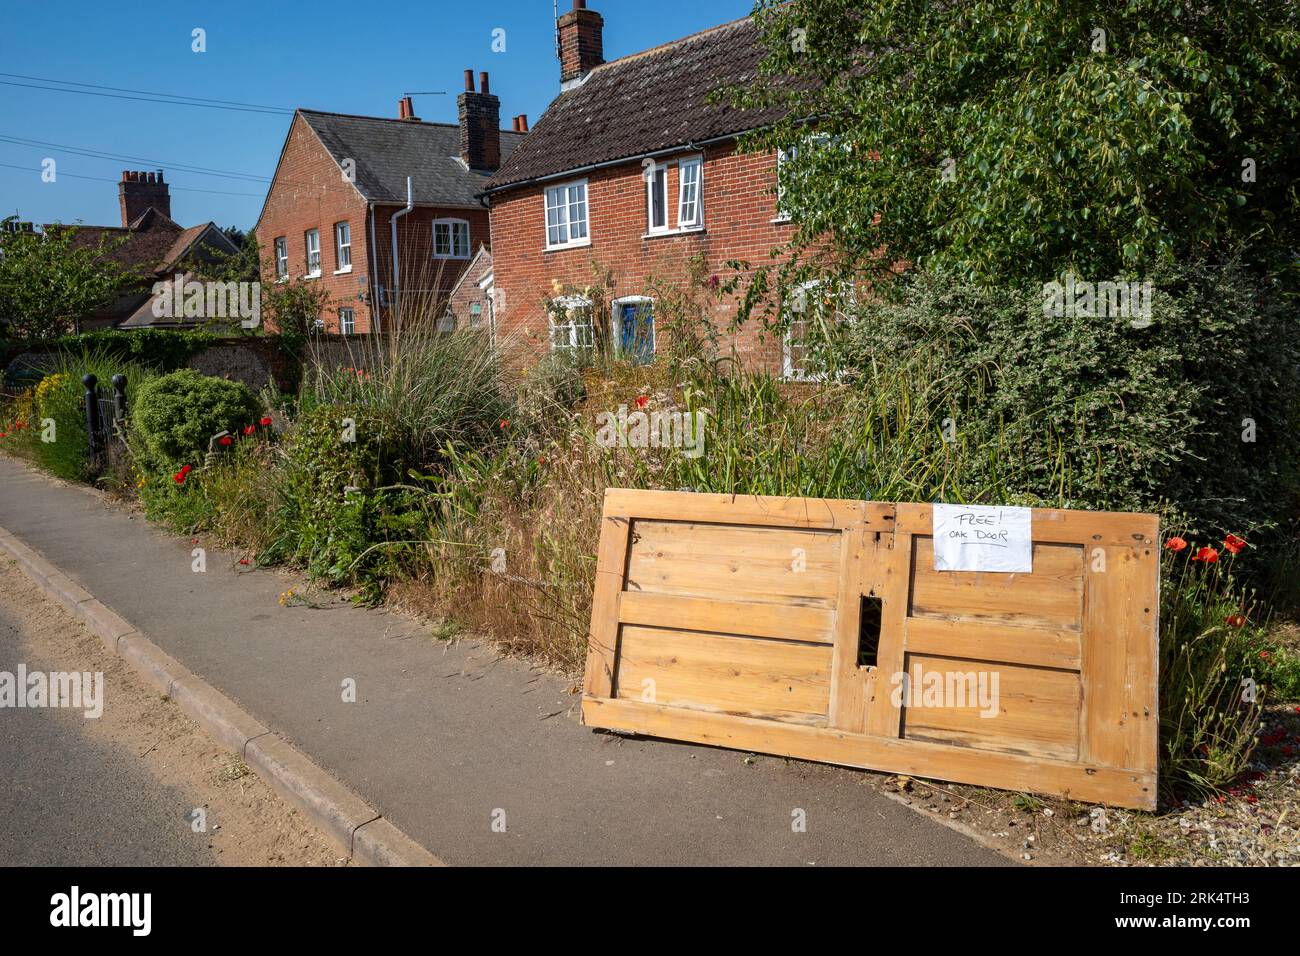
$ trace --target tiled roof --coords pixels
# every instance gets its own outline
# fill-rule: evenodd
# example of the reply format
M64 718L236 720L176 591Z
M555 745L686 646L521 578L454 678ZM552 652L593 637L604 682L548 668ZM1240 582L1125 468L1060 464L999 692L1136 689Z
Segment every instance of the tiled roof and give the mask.
M128 227L50 224L45 230L76 229L72 243L75 248L88 247L98 249L103 241L115 245L104 258L126 267L134 268L147 277L170 271L214 223L209 222L185 229L151 206ZM221 251L231 253L239 250L217 229L221 239L208 243L221 246Z
M491 178L486 188L491 190L573 170L745 132L775 122L783 116L782 110L739 110L724 102L708 102L709 94L722 87L751 85L764 54L756 26L748 17L596 67L580 86L561 93L530 131L525 141Z
M475 205L488 177L486 173L471 171L460 160L460 130L458 125L440 124L322 112L302 109L298 111L338 163L350 158L355 161L356 186L366 199L373 202L406 204L406 177L411 176L415 203L430 205ZM501 156L504 163L526 135L503 130L501 134Z

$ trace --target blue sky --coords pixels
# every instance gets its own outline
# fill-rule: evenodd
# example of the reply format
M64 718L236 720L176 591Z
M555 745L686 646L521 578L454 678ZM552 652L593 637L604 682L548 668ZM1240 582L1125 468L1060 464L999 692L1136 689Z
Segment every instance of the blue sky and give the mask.
M553 0L406 0L165 3L134 0L69 0L62 4L0 0L0 72L43 79L2 75L0 89L0 218L17 213L27 220L114 225L120 221L116 184L123 169L164 169L171 188L173 217L185 226L208 220L251 229L261 208L267 182L172 170L174 163L270 178L289 124L290 115L208 109L29 88L60 85L45 79L288 108L300 107L394 117L402 93L443 90L446 96L416 96L416 112L425 120L454 123L465 68L490 72L492 92L501 98L502 125L521 112L535 122L558 91L558 64L554 55ZM605 18L604 51L609 60L748 14L752 0L587 0ZM86 157L44 143L139 158L143 161ZM206 53L192 51L194 28L206 30ZM42 182L41 169L46 158L55 159L55 182ZM492 52L493 30L505 29L505 53Z

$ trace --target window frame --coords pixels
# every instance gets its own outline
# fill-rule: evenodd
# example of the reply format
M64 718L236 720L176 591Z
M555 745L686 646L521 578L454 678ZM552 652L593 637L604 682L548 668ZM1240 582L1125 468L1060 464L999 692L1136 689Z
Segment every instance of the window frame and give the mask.
M321 274L321 257L319 228L313 228L304 231L305 255L306 272L303 278L318 278ZM314 236L315 242L315 269L312 268L312 244L311 240Z
M554 352L564 350L575 352L582 349L595 347L595 326L594 305L589 297L578 295L569 295L556 300L567 309L584 308L588 311L586 322L579 323L570 318L569 322L557 323L553 312L547 310L550 350ZM556 344L556 331L568 328L568 344ZM579 329L588 329L588 342L580 342Z
M704 162L702 156L691 156L678 161L679 184L677 210L677 230L682 231L697 231L704 229L703 198L703 174ZM686 203L686 180L685 171L688 167L697 170L694 185L694 198L695 216L689 221L684 220L682 213Z
M545 187L543 191L545 249L550 250L587 246L591 244L591 218L588 181L585 177ZM577 205L581 205L584 217L580 220L570 219L570 211ZM563 229L564 240L552 242L552 228ZM581 222L583 235L575 239L573 235L573 224ZM563 190L563 201L552 206L552 194ZM581 188L581 199L575 202L571 191ZM556 223L552 224L551 214L553 209L557 211Z
M831 379L826 372L809 372L801 368L795 368L793 350L795 344L793 336L793 319L791 319L782 335L782 378L787 381L802 382L827 382ZM826 287L829 283L824 279L815 279L799 284L793 291L804 298L805 305L800 314L807 312L807 297L817 291ZM843 313L846 296L847 304L851 307L857 298L851 290L842 290L832 308L834 313ZM792 312L787 304L783 304L782 311L788 315ZM808 320L804 318L805 325ZM844 374L842 369L839 374Z
M653 364L657 356L657 327L655 323L655 302L652 297L644 295L628 295L611 300L611 340L616 355L624 355L621 338L622 322L621 311L623 306L630 305L648 307L650 319L650 361L646 364Z
M350 221L345 220L334 223L336 265L335 274L350 273L352 270ZM345 243L340 230L347 230L347 238ZM343 257L346 253L347 262L343 263Z
M276 277L278 281L288 280L289 274L289 257L287 243L287 236L278 236L273 241L276 266Z
M470 225L467 219L453 217L442 217L431 221L431 241L432 257L436 259L449 260L464 260L470 258ZM448 252L444 254L438 251L438 232L440 226L448 227ZM464 251L457 251L458 226L463 227Z
M646 198L647 234L658 234L670 232L670 224L668 194L668 163L654 163L654 176L646 180ZM656 225L654 221L654 203L657 190L662 201L663 225Z

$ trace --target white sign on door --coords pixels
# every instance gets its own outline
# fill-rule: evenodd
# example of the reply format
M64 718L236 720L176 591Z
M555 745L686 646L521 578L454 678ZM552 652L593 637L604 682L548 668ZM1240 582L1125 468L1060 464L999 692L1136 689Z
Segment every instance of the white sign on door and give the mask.
M939 571L978 571L1012 573L1028 573L1032 571L1031 510L1027 508L973 505L934 504L933 511L934 570Z

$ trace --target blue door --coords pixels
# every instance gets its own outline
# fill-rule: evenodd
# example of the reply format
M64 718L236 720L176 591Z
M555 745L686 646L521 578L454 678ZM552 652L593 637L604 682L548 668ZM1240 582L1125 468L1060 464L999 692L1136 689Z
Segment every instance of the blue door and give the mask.
M619 340L619 350L624 357L638 364L650 364L654 357L654 329L652 304L648 301L647 302L624 303L619 306L620 329Z

